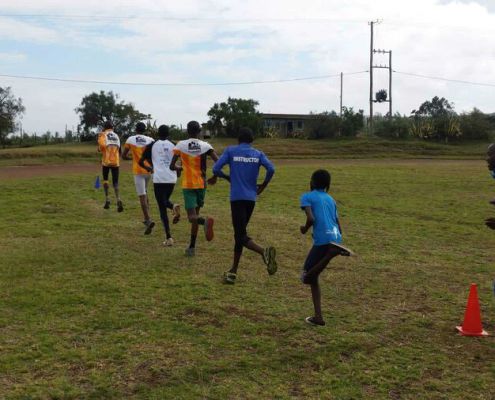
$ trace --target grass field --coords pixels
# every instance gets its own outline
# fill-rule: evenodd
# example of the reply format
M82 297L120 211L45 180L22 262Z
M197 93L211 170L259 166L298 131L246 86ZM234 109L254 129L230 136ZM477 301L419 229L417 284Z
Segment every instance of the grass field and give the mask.
M490 287L494 274L495 233L483 227L483 219L495 213L487 201L493 197L493 183L482 161L402 160L309 160L278 163L274 182L260 198L249 232L261 242L277 245L279 252L279 273L269 278L259 258L246 253L236 286L221 285L220 276L229 266L233 243L225 181L208 190L206 212L217 218L216 240L208 244L200 238L196 259L186 259L182 253L188 237L188 225L184 220L172 231L179 245L171 249L160 248L162 232L160 225L150 237L143 237L140 213L129 173L122 176L123 196L127 207L124 213L102 210L102 193L92 189L94 174L0 181L0 371L0 399L289 399L495 399L495 363L494 336L482 339L459 337L454 329L462 320L470 282L478 282L485 328L495 335L495 301ZM303 321L312 311L309 289L297 280L311 240L297 233L303 217L298 207L298 196L307 189L310 173L317 167L327 167L334 177L331 192L338 202L346 244L359 254L355 259L337 259L322 275L323 311L328 325L320 329L307 326Z
M356 139L326 140L270 139L258 139L255 144L272 158L297 159L340 158L432 158L463 159L482 159L486 152L487 143L475 142L448 145L423 141L405 140L389 140L365 137ZM89 162L96 162L98 157L96 153L96 144L63 144L21 148L14 148L0 149L0 165L30 165L44 163ZM225 146L235 143L233 139L212 139L211 142L217 151L221 152Z

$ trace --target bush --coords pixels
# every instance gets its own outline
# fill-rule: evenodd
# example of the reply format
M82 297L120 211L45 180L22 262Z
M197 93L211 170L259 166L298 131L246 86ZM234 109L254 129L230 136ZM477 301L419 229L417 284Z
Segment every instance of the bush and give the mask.
M307 124L306 133L308 139L318 139L333 138L339 136L341 122L340 118L335 111L330 112L325 112L318 114L312 114L315 118L308 120Z
M411 121L408 117L402 116L398 113L397 113L391 118L379 116L374 119L374 128L373 130L375 135L380 137L389 138L403 139L411 137Z
M460 129L462 133L462 138L469 140L485 140L489 138L492 127L489 120L487 116L478 109L474 108L470 113L465 113L461 114L460 119Z
M353 108L343 107L343 114L341 124L341 135L347 137L355 137L364 126L364 110L359 110L358 112L354 112Z
M426 101L416 110L412 111L413 120L412 131L412 135L427 140L433 140L444 141L448 143L449 139L461 137L461 133L459 117L454 110L453 104L444 98L440 98L436 96L430 101Z

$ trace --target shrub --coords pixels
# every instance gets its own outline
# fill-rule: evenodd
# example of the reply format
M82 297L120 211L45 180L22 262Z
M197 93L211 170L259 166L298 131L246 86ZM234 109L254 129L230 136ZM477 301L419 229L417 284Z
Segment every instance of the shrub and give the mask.
M460 129L462 133L462 138L464 139L471 140L476 139L480 140L484 140L489 138L492 127L489 120L487 116L478 109L474 108L470 113L465 113L461 114L460 119Z
M379 116L374 119L374 134L377 136L387 138L393 138L402 139L411 137L411 128L412 122L408 117L402 116L397 112L392 118Z

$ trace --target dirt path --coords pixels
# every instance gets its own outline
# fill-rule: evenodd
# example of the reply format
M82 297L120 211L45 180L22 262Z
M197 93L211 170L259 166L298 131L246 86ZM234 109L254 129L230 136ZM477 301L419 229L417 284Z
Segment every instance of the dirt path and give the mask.
M461 163L464 165L481 165L484 161L476 160L453 160L431 159L273 159L275 165L355 165L366 164L385 165L383 164L410 166L419 166L427 164L438 163L445 165L458 165ZM0 167L0 180L17 179L26 179L38 177L57 176L69 174L87 174L91 173L96 174L100 173L100 166L91 163L81 164L68 164L53 165L49 164L44 165L12 166ZM125 171L131 171L131 166L130 162L125 162L121 168Z
M15 179L26 179L38 177L57 176L69 174L87 174L92 173L95 175L101 172L101 168L97 165L88 163L88 164L69 164L52 165L50 164L44 165L12 166L0 167L0 180ZM123 169L127 171L130 170L130 165L124 163Z

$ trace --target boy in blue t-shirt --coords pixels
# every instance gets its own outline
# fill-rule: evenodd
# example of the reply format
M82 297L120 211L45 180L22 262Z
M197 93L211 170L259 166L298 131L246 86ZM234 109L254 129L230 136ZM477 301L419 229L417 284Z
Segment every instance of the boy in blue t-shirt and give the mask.
M301 234L305 234L313 226L313 245L306 259L301 278L302 283L311 285L312 298L314 307L315 316L305 318L306 322L312 325L325 325L322 315L321 308L321 293L318 281L319 274L326 268L332 258L338 255L347 256L352 255L351 251L340 245L342 238L342 232L334 199L327 193L330 187L331 179L329 172L321 169L316 171L312 174L310 186L311 192L304 193L301 197L301 208L306 212L306 224L300 227Z

